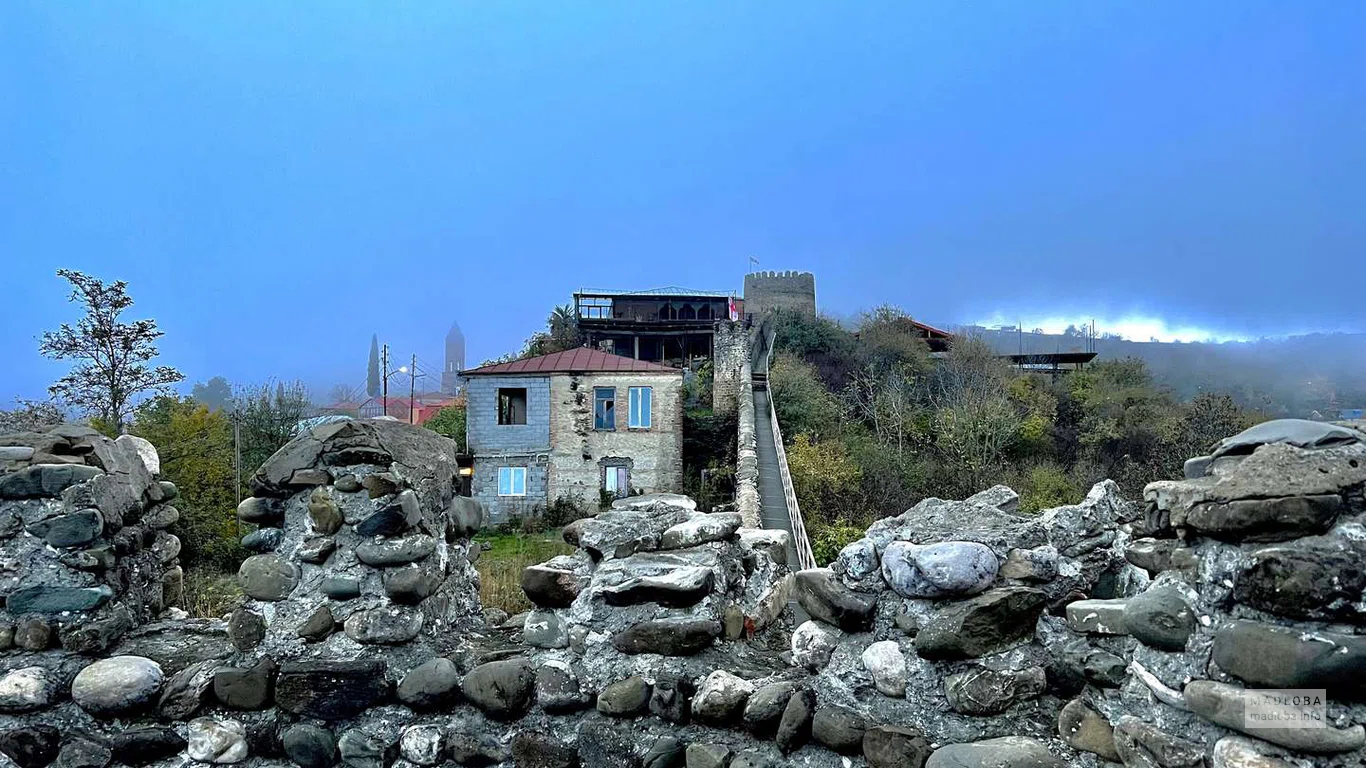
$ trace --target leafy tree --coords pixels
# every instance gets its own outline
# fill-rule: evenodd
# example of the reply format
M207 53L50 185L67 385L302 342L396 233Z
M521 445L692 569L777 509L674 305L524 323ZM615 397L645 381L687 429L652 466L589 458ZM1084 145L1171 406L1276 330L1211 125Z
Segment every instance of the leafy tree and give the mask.
M223 376L216 376L205 382L195 384L192 389L191 398L212 410L221 410L230 406L232 402L233 395L230 383Z
M1007 457L1019 437L1022 418L1007 397L1007 387L1012 371L986 344L972 337L960 337L954 343L936 373L930 397L934 408L933 425L936 446L946 460L961 470L954 491L969 495L990 485L988 480L1003 468Z
M377 334L372 336L372 342L369 355L367 371L367 384L366 391L370 397L377 397L381 396L382 387L380 363L380 352Z
M786 435L806 434L817 439L838 432L840 425L840 403L823 385L813 366L787 353L778 353L770 369L769 386L781 428Z
M1180 454L1186 458L1206 454L1222 439L1241 432L1260 420L1257 415L1237 405L1233 398L1227 394L1201 393L1185 405L1181 427L1180 444Z
M115 432L120 431L141 395L166 392L185 377L173 367L147 365L159 354L155 341L163 335L152 318L124 323L119 317L133 303L124 280L109 284L78 271L62 269L56 273L70 282L73 289L69 300L83 306L86 315L73 326L63 323L56 331L44 332L39 350L46 358L78 360L77 365L65 376L49 387L49 392L56 398L102 422Z
M1134 495L1141 493L1143 485L1153 479L1178 475L1181 463L1186 458L1174 440L1180 433L1180 409L1171 394L1156 387L1144 362L1136 358L1098 362L1087 370L1073 375L1070 382L1073 394L1082 406L1083 415L1080 426L1080 460L1084 462L1086 479L1093 482L1109 477L1116 480L1127 493Z
M130 431L156 444L160 455L162 478L175 483L180 494L174 504L182 515L172 530L182 539L182 561L189 568L201 567L224 571L234 569L244 553L239 544L240 530L235 516L236 498L232 425L226 412L213 410L191 398L167 395L148 400L137 412Z
M816 441L808 434L798 434L787 448L787 457L793 484L804 519L829 523L846 514L857 494L863 471L851 458L842 442L836 440Z
M423 425L425 428L452 439L463 449L466 443L466 427L467 411L465 407L459 406L449 406L443 408Z
M565 304L554 308L547 319L546 330L535 333L527 339L519 356L524 358L570 350L583 345L583 337L578 326L578 319L573 304Z
M811 316L795 310L778 309L773 311L767 321L769 328L775 335L775 351L788 353L814 366L820 378L834 390L843 386L851 372L859 367L856 337L829 318Z
M875 372L896 369L912 376L923 374L931 368L930 349L911 316L899 309L889 305L882 305L861 316L857 333L858 356L866 367Z
M0 409L0 434L9 434L21 432L44 432L65 421L64 415L60 409L50 402L21 399L16 399L16 408L9 410Z
M234 397L233 416L239 424L243 475L244 479L293 437L298 423L311 415L313 411L305 387L298 381L289 383L278 382L240 388Z

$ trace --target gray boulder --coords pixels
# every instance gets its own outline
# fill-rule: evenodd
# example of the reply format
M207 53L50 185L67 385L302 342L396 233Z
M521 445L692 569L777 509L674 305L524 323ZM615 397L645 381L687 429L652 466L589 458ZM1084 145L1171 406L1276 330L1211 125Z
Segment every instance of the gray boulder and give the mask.
M118 714L145 706L153 700L162 686L164 675L160 665L148 658L135 656L117 656L89 664L77 674L71 685L71 698L85 711L98 715Z
M1015 736L1008 736L975 742L946 745L936 750L925 763L925 768L1066 768L1067 764L1060 758L1052 754L1045 745L1033 739Z
M988 588L995 579L999 568L999 562L992 548L976 542L947 541L923 546L901 541L893 541L882 552L881 564L883 577L895 591L905 597L920 598L941 598L977 594Z
M508 660L487 662L476 667L462 679L461 690L467 700L495 719L511 719L521 716L531 705L535 691L535 673L530 663L525 659L512 659Z
M1046 606L1046 595L1038 590L1022 587L1001 587L936 610L923 625L915 639L915 647L918 654L925 659L946 660L976 658L1032 637L1039 617Z

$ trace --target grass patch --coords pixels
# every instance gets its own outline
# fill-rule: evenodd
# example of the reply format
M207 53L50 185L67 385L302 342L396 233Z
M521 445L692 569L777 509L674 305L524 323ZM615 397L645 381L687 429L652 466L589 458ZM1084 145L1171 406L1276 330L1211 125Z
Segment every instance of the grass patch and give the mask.
M489 543L491 548L483 552L475 565L480 575L480 598L485 608L500 608L512 615L532 608L520 587L521 574L526 567L543 562L558 555L572 553L575 548L563 542L559 528L540 533L530 534L518 533L479 535L474 540L476 544Z
M193 568L185 571L184 588L181 607L195 618L219 618L235 609L242 602L243 596L236 574L222 572L216 569L199 569Z

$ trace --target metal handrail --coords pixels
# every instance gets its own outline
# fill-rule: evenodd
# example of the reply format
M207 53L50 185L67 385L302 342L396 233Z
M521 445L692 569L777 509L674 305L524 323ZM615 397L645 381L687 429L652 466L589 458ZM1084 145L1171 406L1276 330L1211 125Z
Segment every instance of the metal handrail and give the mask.
M814 554L806 530L792 481L773 396L771 386L768 391L768 397L770 408L770 421L779 471L792 530L793 542L798 558L798 564L801 569L816 568ZM768 337L764 354L763 367L765 377L769 374L773 345L776 340L776 331Z

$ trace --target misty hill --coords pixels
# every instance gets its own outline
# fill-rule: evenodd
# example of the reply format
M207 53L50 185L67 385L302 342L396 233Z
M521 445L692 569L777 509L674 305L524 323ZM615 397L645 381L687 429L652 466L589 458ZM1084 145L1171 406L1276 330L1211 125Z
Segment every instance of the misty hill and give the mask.
M1159 383L1169 387L1185 400L1201 392L1226 392L1242 403L1274 416L1310 416L1315 411L1325 416L1335 415L1339 409L1366 407L1366 333L1323 333L1241 342L1140 342L1107 336L1090 340L1083 334L1045 334L970 327L959 330L977 334L1003 353L1032 353L1086 350L1089 342L1102 360L1135 357L1145 360Z

